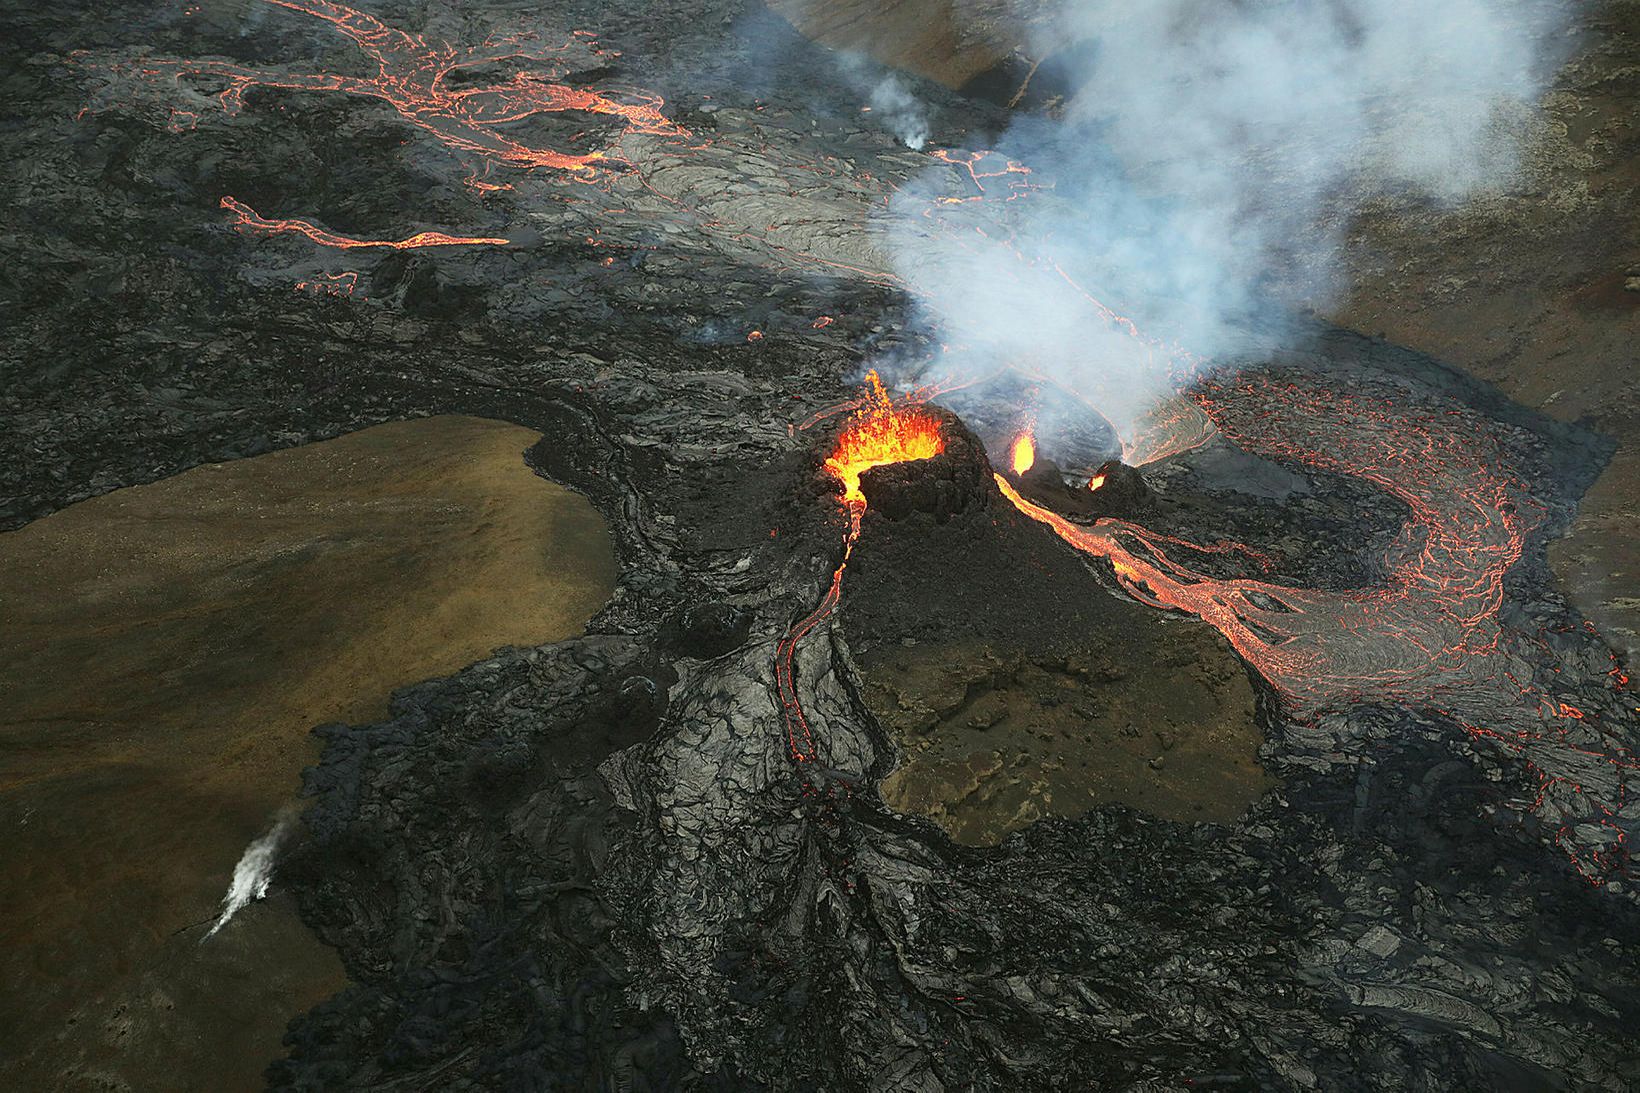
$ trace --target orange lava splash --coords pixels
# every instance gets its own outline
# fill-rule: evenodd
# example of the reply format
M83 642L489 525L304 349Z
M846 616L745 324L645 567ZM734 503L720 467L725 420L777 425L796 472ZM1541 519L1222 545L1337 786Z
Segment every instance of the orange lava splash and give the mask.
M896 405L874 370L867 373L868 390L839 437L836 450L826 461L825 468L843 484L845 504L864 508L865 499L860 487L860 475L872 467L930 458L943 452L944 444L937 418L918 406Z
M1036 457L1034 438L1029 432L1020 435L1013 443L1010 453L1010 462L1013 473L1016 477L1022 475L1034 465Z

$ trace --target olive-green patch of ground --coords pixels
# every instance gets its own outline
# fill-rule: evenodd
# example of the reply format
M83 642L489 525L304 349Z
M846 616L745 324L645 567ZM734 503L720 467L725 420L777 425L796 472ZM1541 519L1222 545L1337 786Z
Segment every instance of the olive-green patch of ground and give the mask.
M1237 819L1271 784L1256 758L1262 735L1255 719L1255 698L1246 676L1198 628L1180 623L1170 649L1142 664L1098 647L1069 647L1061 652L1033 652L985 643L879 647L862 658L868 706L902 751L901 763L881 784L882 797L895 810L929 817L960 844L992 846L1009 833L1043 818L1077 816L1101 805L1121 804L1172 820L1222 822Z

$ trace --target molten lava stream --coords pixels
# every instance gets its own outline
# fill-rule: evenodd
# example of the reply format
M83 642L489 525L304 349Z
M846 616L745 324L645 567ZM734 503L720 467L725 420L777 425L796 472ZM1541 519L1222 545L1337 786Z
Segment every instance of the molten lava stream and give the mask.
M403 121L425 131L453 151L483 161L527 170L541 168L564 171L588 180L602 167L621 162L606 152L570 153L520 142L500 127L540 114L573 111L618 119L621 137L633 133L672 138L691 136L661 113L663 99L646 92L595 92L558 83L573 61L569 46L576 43L596 56L607 56L578 31L574 41L555 46L543 45L534 33L494 36L471 48L435 41L390 26L368 14L329 0L266 0L270 4L326 22L375 64L375 73L367 78L323 72L286 73L218 60L187 61L149 58L113 64L112 71L144 80L200 78L227 83L214 97L223 111L233 116L241 109L246 91L257 87L342 94L372 98L389 104ZM548 67L543 72L521 71L506 79L464 87L450 78L456 71L508 60L536 62Z
M850 501L846 503L849 514L849 526L845 535L843 557L833 574L828 588L816 609L793 626L777 643L776 658L776 685L786 731L788 747L793 760L800 763L813 761L817 755L812 733L797 693L794 659L797 644L833 611L840 600L842 578L859 533L861 520L865 507L864 503Z
M1522 759L1540 786L1528 810L1562 831L1556 839L1587 879L1597 881L1625 857L1626 825L1636 819L1627 784L1640 763L1620 738L1617 722L1634 720L1615 698L1604 718L1558 699L1560 666L1537 669L1538 679L1520 679L1520 667L1541 662L1526 648L1534 640L1501 621L1504 576L1521 558L1526 537L1542 519L1544 509L1506 468L1508 459L1483 420L1458 409L1427 409L1330 391L1316 384L1264 379L1229 388L1209 384L1198 398L1224 436L1251 453L1359 478L1396 497L1410 510L1409 524L1386 558L1386 581L1378 588L1334 592L1248 579L1216 579L1176 561L1169 548L1216 552L1112 518L1081 526L1024 499L999 475L997 486L1022 513L1046 525L1077 550L1109 561L1123 590L1150 606L1187 612L1212 625L1279 692L1293 715L1303 719L1361 702L1387 702L1446 715L1477 741L1487 741ZM1600 789L1579 775L1592 756L1616 771L1613 790ZM1592 828L1602 833L1572 845L1571 832Z
M817 757L814 738L798 696L794 660L797 644L833 613L840 600L843 575L858 537L867 505L859 477L872 467L931 458L944 450L938 419L914 403L897 405L884 388L876 371L868 372L866 390L840 434L832 455L825 462L826 470L841 483L849 524L844 538L843 555L817 608L797 622L777 643L775 667L776 683L790 754L797 763L813 762Z
M370 248L379 247L401 250L446 246L482 245L506 245L511 241L505 238L452 236L441 232L423 231L401 240L359 239L334 233L302 219L271 219L262 216L247 205L230 196L224 196L219 203L221 207L233 213L236 219L235 226L242 230L260 230L272 233L289 233L301 235L320 245L340 249Z

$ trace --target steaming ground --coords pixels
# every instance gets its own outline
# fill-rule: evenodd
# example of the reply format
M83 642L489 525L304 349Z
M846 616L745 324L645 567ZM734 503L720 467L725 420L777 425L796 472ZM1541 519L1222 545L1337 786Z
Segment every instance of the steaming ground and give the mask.
M265 898L272 880L279 854L295 827L298 815L294 806L280 810L268 831L253 840L235 866L228 891L223 898L221 909L203 940L213 938L237 913L252 902Z
M961 347L958 361L934 372L945 376L1024 362L1065 388L1098 395L1107 415L1126 434L1152 403L1170 395L1179 375L1213 368L1245 352L1248 325L1270 330L1287 321L1296 305L1325 309L1349 291L1348 270L1335 198L1346 189L1358 205L1393 193L1457 208L1473 198L1520 190L1519 163L1539 124L1536 104L1553 63L1564 13L1556 3L1466 0L1417 16L1400 0L1230 5L1181 0L1135 6L1088 0L1044 17L1031 53L1052 56L1072 94L1052 123L1025 116L994 140L998 158L1028 167L1031 178L992 177L984 214L1003 221L966 230L960 204L930 227L929 205L976 198L975 190L953 192L938 168L899 192L878 223L890 261L943 343ZM1014 201L999 218L991 207L1038 181L1046 191ZM1139 339L1109 321L1100 304L1138 323Z

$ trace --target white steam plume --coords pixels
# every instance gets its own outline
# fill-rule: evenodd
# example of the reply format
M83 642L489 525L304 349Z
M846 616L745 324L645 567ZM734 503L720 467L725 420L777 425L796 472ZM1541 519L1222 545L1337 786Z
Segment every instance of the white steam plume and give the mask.
M867 96L873 122L892 133L902 143L914 150L921 150L929 139L931 128L926 105L914 95L905 79L894 72L884 73L881 68L860 54L844 51L835 54L837 66L851 85Z
M251 842L236 866L228 893L224 896L222 908L213 926L202 941L213 936L244 906L265 896L270 882L278 849L294 827L298 812L295 806L289 804L280 810L273 825L268 831Z
M868 101L875 117L905 145L914 150L921 150L927 142L930 132L929 120L924 106L912 93L900 77L890 74L883 79L872 89Z
M930 230L926 213L935 197L976 192L962 173L942 166L899 195L886 220L886 243L897 270L948 341L995 363L1024 363L1105 401L1119 426L1166 389L1165 357L1114 327L1074 287L1080 285L1160 339L1179 343L1207 361L1235 352L1249 321L1279 318L1295 302L1324 307L1341 287L1341 239L1351 211L1372 196L1417 194L1446 204L1510 185L1566 4L1535 0L1069 0L1052 29L1053 44L1080 43L1058 55L1074 91L1059 122L1021 118L996 146L1053 188L1017 202L990 200L1021 175L987 181L985 202L940 207L948 230ZM952 231L949 216L1005 217L1006 226Z

